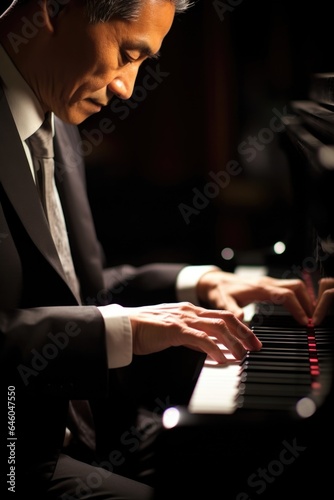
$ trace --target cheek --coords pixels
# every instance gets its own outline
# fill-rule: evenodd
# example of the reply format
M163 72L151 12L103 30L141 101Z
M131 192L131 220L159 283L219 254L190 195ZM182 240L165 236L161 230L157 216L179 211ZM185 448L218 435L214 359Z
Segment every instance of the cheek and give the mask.
M61 78L58 85L54 87L58 89L56 98L62 106L70 106L83 99L87 98L92 92L96 87L94 82L89 75L83 74L78 74L65 77Z
M61 88L63 93L72 94L77 89L83 86L89 87L93 75L97 72L96 60L94 58L93 54L89 54L87 50L83 46L81 49L77 46L67 50L64 48L61 53L57 52L57 62L53 61L53 68L56 68L57 87L55 84L55 88Z
M110 79L110 72L108 66L104 64L96 64L75 65L75 73L72 71L67 73L67 78L63 73L60 75L62 88L66 88L69 95L74 96L74 94L79 96L82 95L87 97L90 93L95 92L107 86Z

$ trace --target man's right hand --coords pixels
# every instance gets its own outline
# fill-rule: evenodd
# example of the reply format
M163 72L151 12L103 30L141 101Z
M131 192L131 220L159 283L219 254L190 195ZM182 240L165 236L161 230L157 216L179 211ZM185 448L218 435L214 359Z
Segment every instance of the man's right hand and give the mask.
M133 353L139 355L144 355L160 351L172 346L184 346L207 353L210 357L219 363L223 364L228 361L217 344L221 343L231 352L236 359L242 359L247 350L258 350L263 346L252 331L245 324L229 311L205 309L187 302L178 303L162 304L151 306L126 309L131 321L133 337Z

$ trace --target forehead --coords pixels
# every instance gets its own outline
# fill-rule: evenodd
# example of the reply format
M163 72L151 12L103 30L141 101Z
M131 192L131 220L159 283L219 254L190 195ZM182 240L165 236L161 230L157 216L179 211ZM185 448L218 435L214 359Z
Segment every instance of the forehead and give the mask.
M150 51L154 53L158 51L163 39L171 28L175 13L175 5L169 0L144 0L140 8L138 16L135 20L128 21L119 19L112 19L107 23L114 32L118 40L123 43L133 44L136 43L144 48L149 44Z

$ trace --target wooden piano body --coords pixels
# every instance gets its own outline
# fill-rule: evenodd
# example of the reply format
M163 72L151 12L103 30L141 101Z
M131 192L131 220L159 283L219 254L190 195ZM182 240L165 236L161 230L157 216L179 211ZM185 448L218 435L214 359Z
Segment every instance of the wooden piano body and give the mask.
M333 371L334 333L333 311L329 311L328 316L321 326L304 328L296 324L293 319L278 306L268 312L265 305L260 305L250 324L263 343L263 350L245 361L238 368L238 375L232 374L231 381L216 381L214 373L226 368L210 368L211 379L201 380L206 369L203 356L194 354L198 358L192 381L194 388L183 403L167 409L163 416L164 427L157 444L156 500L174 499L278 500L284 498L326 498L332 488L333 475L331 455L334 449L334 406ZM310 101L291 102L291 114L283 118L282 146L289 158L295 203L294 217L296 226L292 243L298 251L292 251L292 264L279 272L292 277L292 269L300 271L312 287L320 276L334 276L333 257L334 223L333 210L334 188L334 100L329 78L319 83L319 75L315 75L315 82L310 93ZM231 396L237 401L225 407L226 387L229 383L236 387ZM213 396L206 397L212 388L204 384L216 384ZM193 401L198 391L206 401ZM197 390L201 382L202 391Z

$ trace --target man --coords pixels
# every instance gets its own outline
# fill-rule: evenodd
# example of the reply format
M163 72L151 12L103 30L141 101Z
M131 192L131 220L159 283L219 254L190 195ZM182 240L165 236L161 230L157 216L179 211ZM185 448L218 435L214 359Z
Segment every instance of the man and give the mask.
M246 351L261 349L261 343L242 321L244 305L259 300L268 300L283 304L301 324L306 324L312 313L312 305L302 281L266 278L244 281L213 266L198 266L153 264L136 269L126 265L111 269L103 269L102 251L96 238L85 189L84 166L77 149L79 137L75 126L110 102L114 95L127 100L131 95L139 67L146 58L155 57L172 24L175 13L186 11L189 5L188 0L38 0L23 0L14 3L0 19L0 177L0 268L0 312L2 387L1 399L8 398L8 432L2 445L7 451L5 468L6 490L26 498L31 493L34 498L151 498L152 490L148 486L113 473L121 459L116 449L106 470L97 467L91 456L86 461L70 456L71 445L67 446L69 415L76 415L73 401L80 400L84 413L86 400L90 400L95 424L102 422L105 429L106 416L117 414L120 409L113 405L113 380L118 377L119 370L132 364L133 356L151 355L173 347L183 346L205 353L219 363L227 362L218 344L223 343L240 360ZM50 120L58 191L66 224L67 233L71 255L66 259L55 245L54 228L38 189L41 167L36 167L38 155L33 149L33 138L47 116ZM94 433L89 425L83 437L94 450ZM105 439L96 425L96 440ZM146 306L135 306L145 300Z

